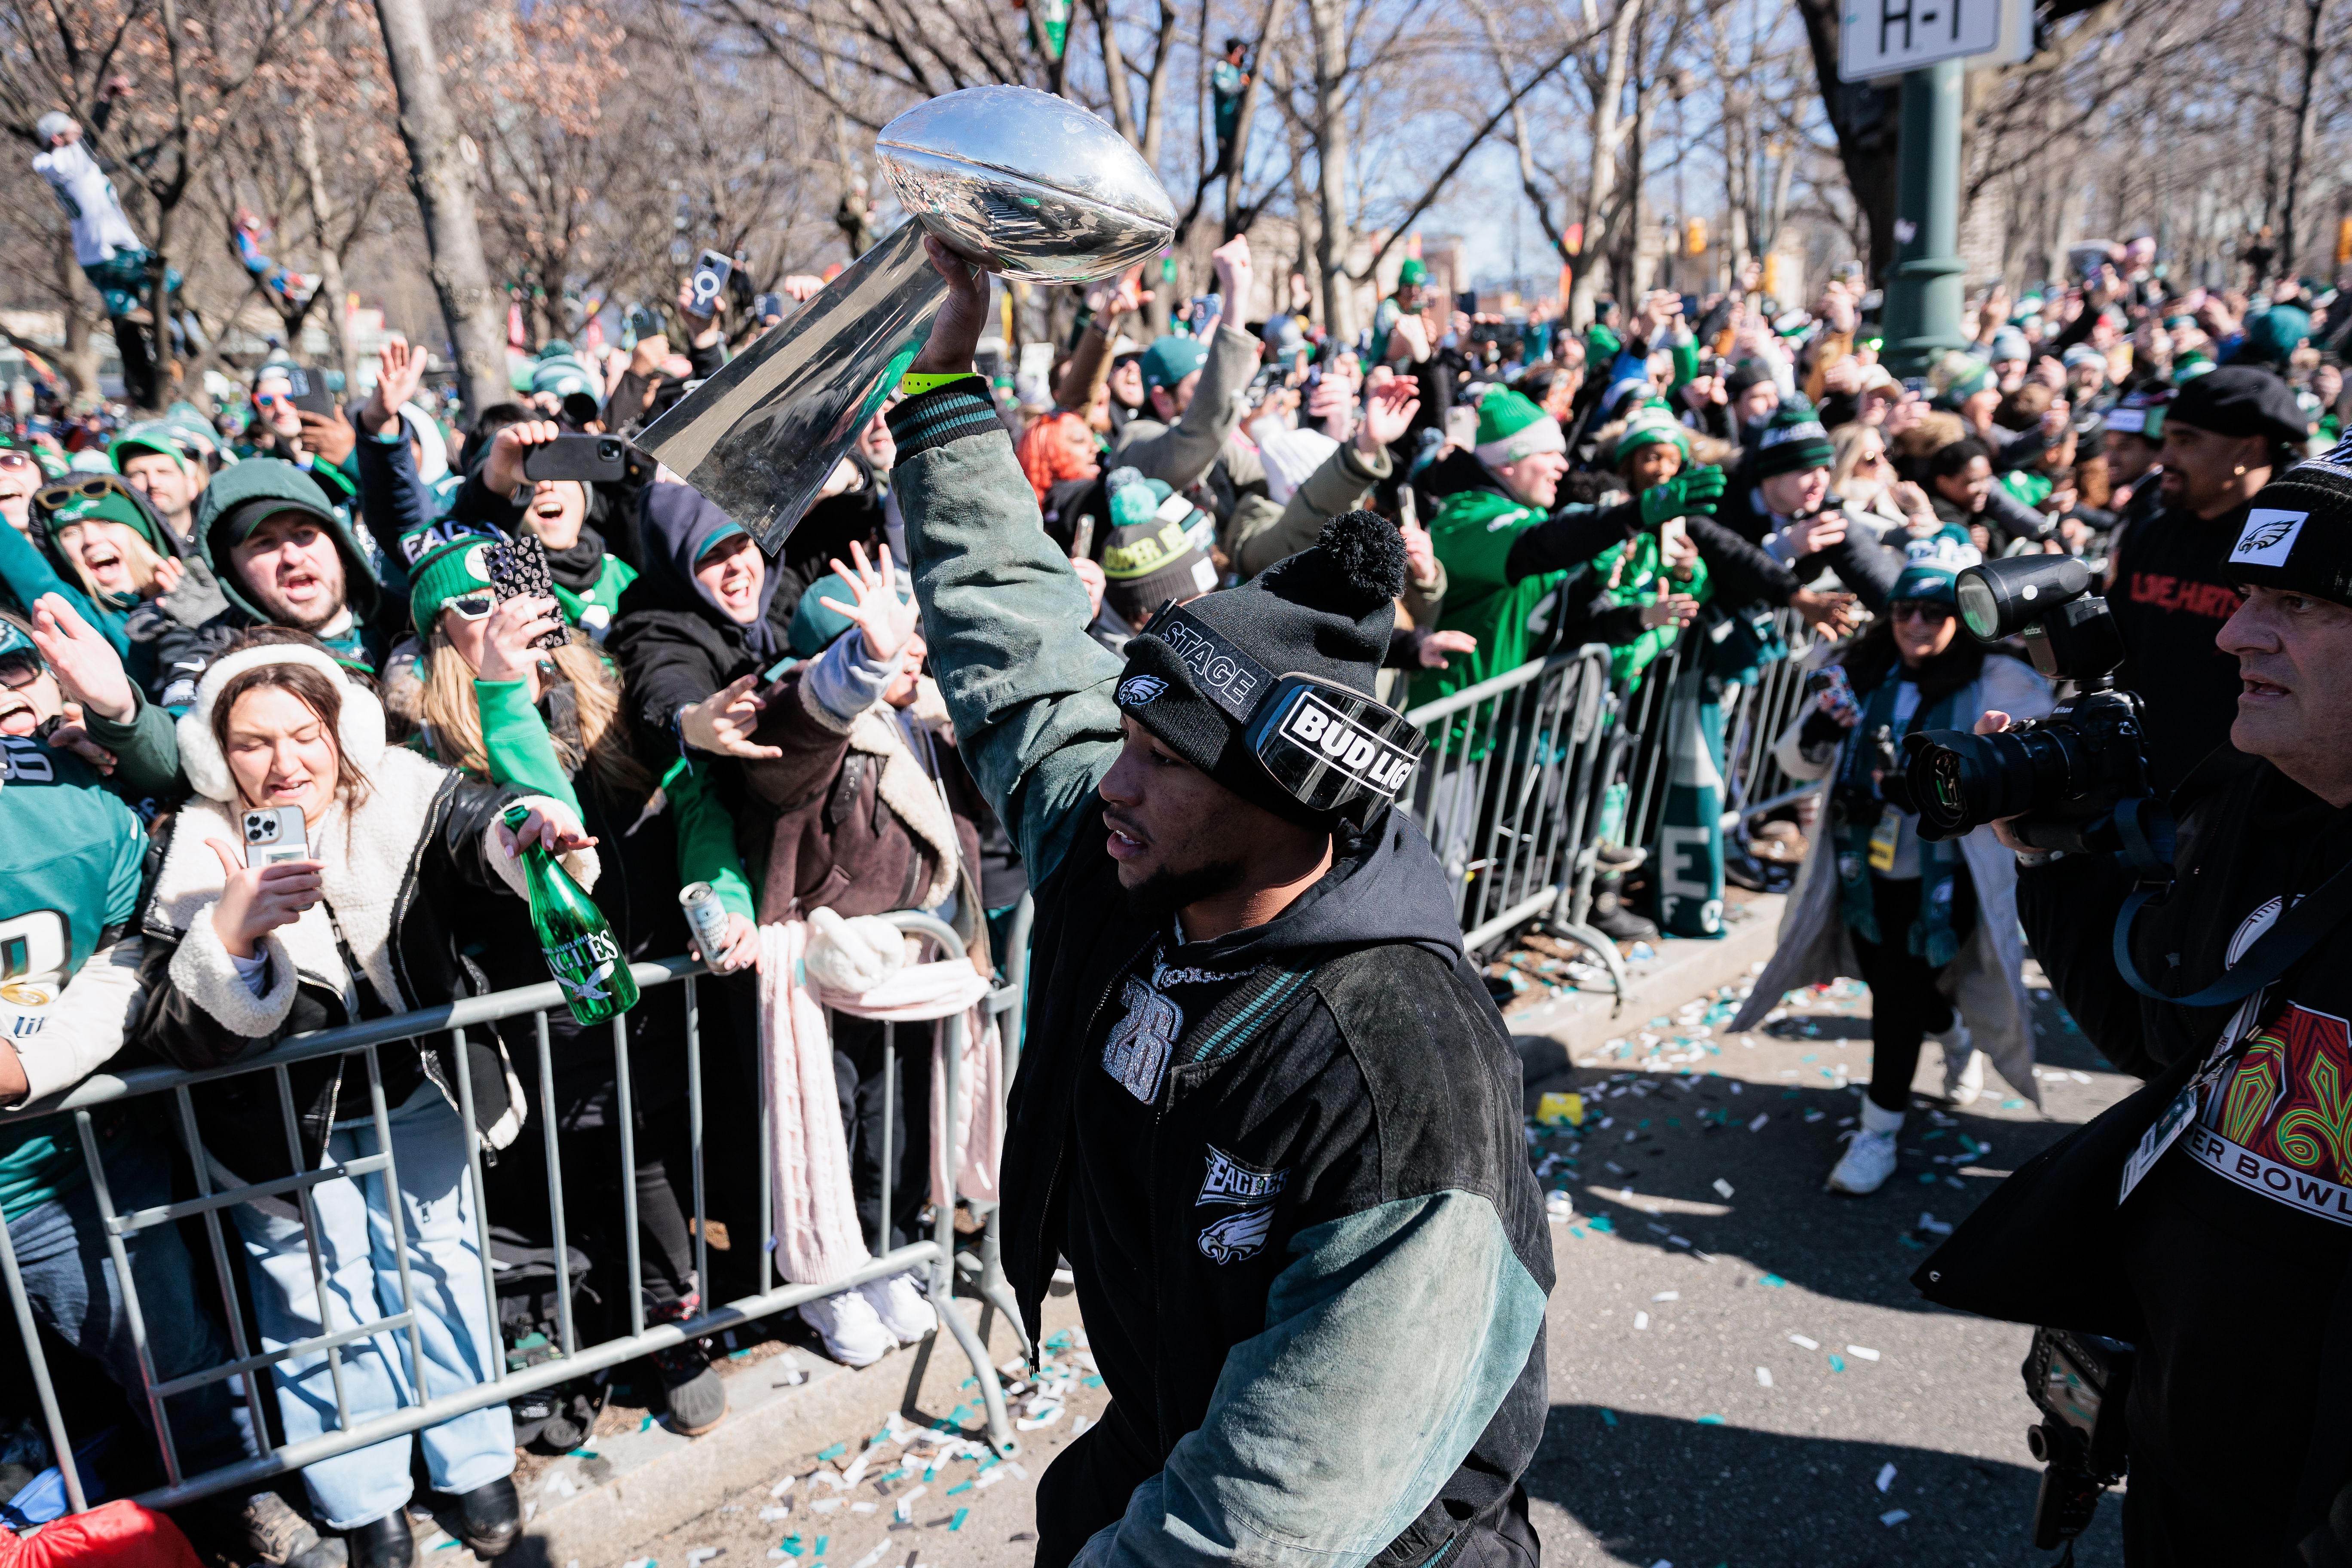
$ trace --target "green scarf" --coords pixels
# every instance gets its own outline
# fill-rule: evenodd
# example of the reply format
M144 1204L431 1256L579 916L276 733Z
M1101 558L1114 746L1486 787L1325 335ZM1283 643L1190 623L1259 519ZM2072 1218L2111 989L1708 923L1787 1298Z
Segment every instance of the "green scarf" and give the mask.
M1959 855L1958 840L1931 842L1922 839L1916 845L1922 886L1917 915L1907 935L1907 950L1938 968L1957 957L1958 941L1951 928L1951 909ZM1876 815L1854 821L1842 806L1835 826L1841 917L1857 937L1874 945L1884 942L1874 905L1873 874L1869 863L1871 840L1879 824ZM1866 699L1864 716L1848 736L1843 750L1838 796L1846 799L1878 798L1876 786L1862 776L1863 737L1894 726L1896 700L1903 682L1892 672ZM1952 728L1958 692L1916 710L1903 731Z

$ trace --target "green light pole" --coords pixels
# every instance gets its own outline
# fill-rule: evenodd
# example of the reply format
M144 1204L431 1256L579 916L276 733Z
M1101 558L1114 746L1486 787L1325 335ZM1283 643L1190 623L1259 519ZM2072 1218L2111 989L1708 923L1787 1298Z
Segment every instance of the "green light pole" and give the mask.
M1960 329L1964 264L1957 253L1963 59L1953 58L1902 76L1895 263L1888 282L1885 316L1886 339L1882 357L1897 377L1923 376L1941 353L1967 345Z

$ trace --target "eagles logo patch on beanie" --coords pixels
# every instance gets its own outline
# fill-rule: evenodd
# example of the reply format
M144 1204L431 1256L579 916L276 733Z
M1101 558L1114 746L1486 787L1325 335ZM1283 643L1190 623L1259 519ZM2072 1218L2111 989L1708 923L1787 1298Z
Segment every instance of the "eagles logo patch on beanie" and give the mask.
M2248 521L2229 557L2231 563L2284 567L2292 553L2296 540L2309 518L2308 511L2289 511L2258 507L2250 511Z
M2269 587L2352 605L2352 441L2324 456L2297 463L2255 493L2246 521L2222 564L2227 575L2240 585Z

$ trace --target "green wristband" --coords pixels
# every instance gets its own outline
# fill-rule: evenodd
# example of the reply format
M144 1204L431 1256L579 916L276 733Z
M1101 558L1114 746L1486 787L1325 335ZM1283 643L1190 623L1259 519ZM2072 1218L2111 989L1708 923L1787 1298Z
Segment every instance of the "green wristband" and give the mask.
M915 396L961 379L979 379L974 372L949 373L919 373L908 372L902 375L899 384L899 392L906 396Z

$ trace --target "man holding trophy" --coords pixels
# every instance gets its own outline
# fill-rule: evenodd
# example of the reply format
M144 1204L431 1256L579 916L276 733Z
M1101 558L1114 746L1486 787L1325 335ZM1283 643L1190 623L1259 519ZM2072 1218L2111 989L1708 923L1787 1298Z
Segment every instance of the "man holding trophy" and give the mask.
M891 382L898 494L929 654L967 766L1017 842L1036 897L1025 1047L1010 1100L1001 1216L1006 1269L1033 1337L1052 1275L1066 1257L1111 1405L1044 1476L1038 1499L1040 1568L1211 1563L1534 1565L1539 1553L1520 1482L1547 1416L1544 1317L1553 1274L1549 1228L1522 1150L1519 1069L1507 1032L1464 948L1444 873L1399 799L1423 749L1419 733L1373 696L1406 566L1397 527L1368 510L1336 518L1317 544L1241 586L1164 606L1118 658L1087 637L1088 595L1053 541L972 356L989 319L987 268L1055 282L1102 275L1157 250L1173 226L1164 190L1128 144L1072 105L1025 89L983 87L928 102L885 128L877 152L912 223L671 414L644 444L773 545Z

